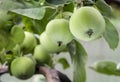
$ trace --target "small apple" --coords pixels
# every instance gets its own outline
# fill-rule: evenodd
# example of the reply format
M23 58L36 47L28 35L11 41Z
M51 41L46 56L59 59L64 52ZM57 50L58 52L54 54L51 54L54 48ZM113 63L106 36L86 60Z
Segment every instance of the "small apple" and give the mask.
M15 59L11 62L10 69L12 75L20 79L28 79L29 78L34 74L35 70L35 64L34 63L30 58L26 57L19 57Z
M73 36L70 31L69 27L69 23L68 20L64 19L54 19L52 20L47 24L46 29L46 33L49 38L59 46L68 44L71 40L72 42Z
M33 56L36 60L38 63L43 63L41 64L45 63L48 63L51 58L47 51L44 49L42 45L37 45L34 50L34 52Z
M82 7L75 11L71 17L70 20L69 24L70 26L70 30L71 32L76 38L77 39L85 41L91 41L96 39L100 37L101 35L102 37L102 35L105 30L105 21L103 17L99 11L93 7L92 7L84 6L86 7Z
M35 36L31 33L26 31L23 33L25 33L25 37L23 43L21 44L21 48L24 53L28 53L32 51L36 45L37 43Z
M60 45L59 47L58 43L54 42L56 41L50 40L52 39L48 37L46 33L47 32L43 32L40 36L39 41L40 39L40 43L48 52L52 53L59 52L65 49L66 45Z

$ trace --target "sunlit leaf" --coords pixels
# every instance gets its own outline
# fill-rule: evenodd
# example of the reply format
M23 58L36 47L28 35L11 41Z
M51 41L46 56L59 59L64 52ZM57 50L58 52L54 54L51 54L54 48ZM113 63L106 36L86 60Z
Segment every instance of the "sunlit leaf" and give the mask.
M62 64L63 68L66 69L70 67L69 63L68 62L65 58L61 58L57 61Z
M0 9L7 11L11 9L22 8L24 8L24 5L15 1L11 0L0 0Z
M45 8L43 7L39 7L41 8L35 8L21 9L17 9L11 10L11 12L15 12L14 13L22 15L30 18L40 20L44 17L45 13Z

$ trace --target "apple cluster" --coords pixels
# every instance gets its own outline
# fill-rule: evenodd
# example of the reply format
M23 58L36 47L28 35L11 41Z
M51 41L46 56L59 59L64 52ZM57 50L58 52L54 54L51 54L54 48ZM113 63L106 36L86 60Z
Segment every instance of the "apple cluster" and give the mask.
M76 10L72 15L69 20L62 18L56 18L52 20L46 25L46 29L45 30L39 37L39 43L41 44L37 44L37 43L36 39L32 33L26 31L25 33L25 37L23 43L21 44L21 48L24 53L27 53L32 51L33 49L33 57L36 61L36 62L40 64L49 63L49 62L51 58L50 53L54 53L61 52L65 50L68 43L69 43L74 39L86 41L91 41L100 38L105 30L105 21L103 17L99 11L93 7L91 7L85 6L87 7L82 7ZM10 68L11 72L11 74L17 77L17 78L24 79L30 78L34 73L35 71L35 67L36 63L30 58L24 57L19 57L15 59L14 59L11 64Z
M47 24L45 32L44 32L40 35L40 39L39 39L41 44L47 51L53 53L51 52L55 53L53 52L59 52L63 50L64 50L64 49L69 42L73 39L73 35L71 33L69 28L69 24L68 20L64 19L54 19L52 20Z

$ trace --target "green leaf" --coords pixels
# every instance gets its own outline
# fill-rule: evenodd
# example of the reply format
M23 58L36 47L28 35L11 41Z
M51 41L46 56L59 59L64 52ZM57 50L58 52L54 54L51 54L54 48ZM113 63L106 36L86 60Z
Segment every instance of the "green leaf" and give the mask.
M115 62L111 61L97 61L99 62L94 62L96 63L92 66L90 66L90 70L91 69L99 73L109 75L120 75L120 71L118 72L117 68L117 64Z
M34 20L30 18L26 17L24 17L23 16L22 21L24 25L24 30L26 30L32 32L36 34L39 34L41 33L46 29L41 26L42 25L40 20Z
M5 49L1 49L3 50L0 50L0 62L3 63L5 62Z
M8 29L10 25L11 26L12 25L11 18L12 18L10 14L8 14L8 12L4 10L0 9L0 28L5 29ZM8 28L7 28L7 27L8 27Z
M11 54L7 54L5 55L5 59L9 64L10 62L13 58L13 55Z
M114 50L116 48L117 48L119 41L119 35L115 27L109 20L110 19L105 18L106 24L106 29L103 35L105 39L109 45L110 48Z
M63 8L64 12L65 11L73 12L74 8L74 4L72 3L67 3L69 4L65 4Z
M87 54L85 50L82 45L78 42L74 40L75 41L73 41L69 44L68 45L68 50L71 56L73 63L74 66L72 67L74 67L74 71L73 82L86 82L86 70L85 66L86 64Z
M69 63L68 62L65 58L61 58L57 61L62 64L63 68L66 69L70 67Z
M41 8L35 8L21 9L17 9L11 10L11 12L15 12L14 13L22 15L30 18L40 20L44 17L45 13L45 8L43 7L39 7Z
M8 42L6 48L5 46L6 51L12 50L15 46L16 44L13 39L9 37Z
M10 35L8 37L8 42L6 48L6 50L10 50L16 46L16 44L21 44L23 42L24 38L25 37L24 32L22 28L18 26L13 26L10 32Z
M22 21L24 25L24 30L26 30L32 32L33 32L33 28L32 30L33 26L33 21L32 23L33 20L32 19L27 17L23 17L22 20Z
M55 9L51 7L45 7L46 10L45 15L43 19L39 21L39 25L41 25L39 27L41 31L40 30L41 33L45 30L46 26L50 20L51 20L55 17L57 13L56 9Z
M24 8L24 5L15 1L11 0L1 0L0 3L1 1L0 5L0 9L7 11L11 9L22 8Z
M46 29L43 27L41 27L41 21L35 20L33 20L33 26L34 28L33 29L34 33L39 34L40 34Z
M4 31L6 30L0 29L0 51L7 46L8 38L5 37L8 37L7 33Z
M19 44L23 42L25 36L24 31L22 28L23 27L17 26L13 26L11 30L11 37L17 45L18 44Z
M112 17L113 15L112 7L109 5L103 0L97 0L95 4L100 11L103 15L108 17Z
M48 2L50 4L55 5L59 5L67 3L72 2L72 0L46 0L46 2Z

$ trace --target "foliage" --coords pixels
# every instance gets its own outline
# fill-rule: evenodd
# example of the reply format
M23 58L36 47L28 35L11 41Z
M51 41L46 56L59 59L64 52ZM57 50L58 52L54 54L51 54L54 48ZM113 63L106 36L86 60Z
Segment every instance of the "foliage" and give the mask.
M111 49L115 50L117 48L119 40L119 36L115 26L110 22L110 17L113 17L112 7L109 5L103 0L82 0L84 1L78 0L2 0L0 4L0 63L4 64L5 63L7 62L7 65L10 66L12 61L17 58L23 56L27 56L28 54L32 54L33 57L35 46L31 50L26 53L24 53L24 48L23 50L21 46L25 38L25 32L29 32L32 33L36 41L36 46L41 44L41 42L39 40L43 32L46 31L46 27L49 22L54 19L61 19L61 18L66 20L69 22L70 19L73 13L79 9L79 8L87 6L93 7L99 10L99 11L102 15L104 18L106 24L105 31L99 38L98 37L95 39L100 39L102 37L105 39ZM86 69L87 55L86 50L81 43L81 40L77 41L79 40L75 37L73 37L72 41L65 44L64 49L60 50L53 51L53 53L45 51L52 57L56 56L53 54L58 54L62 52L65 52L70 54L71 58L74 68L73 78L73 82L86 82ZM65 58L61 57L63 58L58 59L57 63L61 63L62 64L64 69L65 69L71 66L69 65L68 61ZM46 65L53 68L56 61L53 57L52 63L51 61L46 61L51 63L50 64L46 63L41 64L44 65ZM46 39L46 43L50 43L48 46L47 44L48 47L52 45L50 44L55 42L54 41L52 43L52 41L50 37ZM57 47L62 45L61 44L61 43L59 42ZM101 72L106 73L107 73L104 68L103 70L105 70ZM52 34L56 33L53 31L51 31ZM30 46L33 44L31 43L27 45ZM60 38L56 36L55 39L58 38L56 39ZM62 35L64 32L61 34L64 38L64 35ZM38 61L37 64L35 65L38 65ZM53 48L56 49L58 48ZM33 59L34 61L34 56Z

